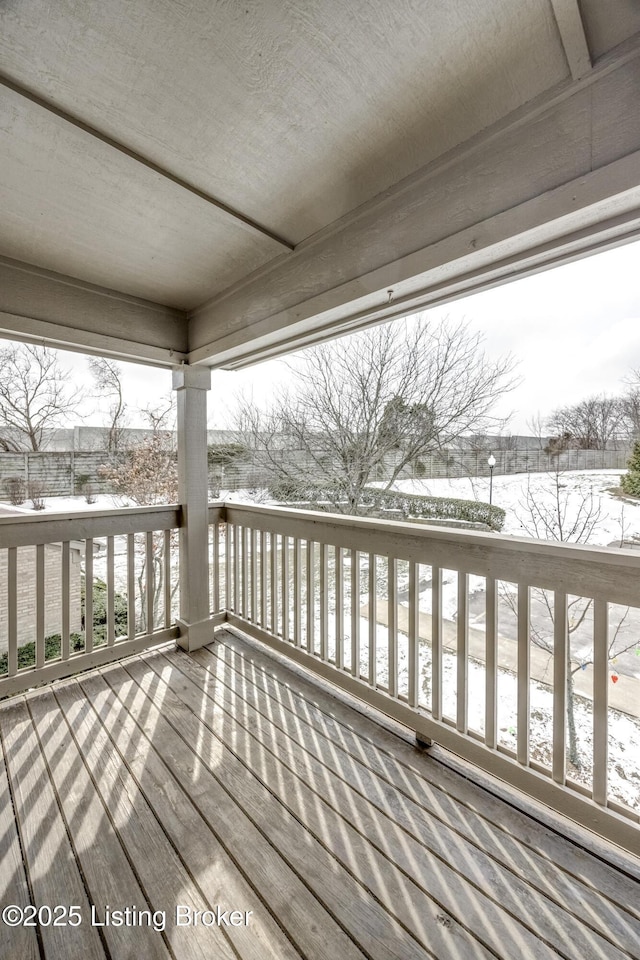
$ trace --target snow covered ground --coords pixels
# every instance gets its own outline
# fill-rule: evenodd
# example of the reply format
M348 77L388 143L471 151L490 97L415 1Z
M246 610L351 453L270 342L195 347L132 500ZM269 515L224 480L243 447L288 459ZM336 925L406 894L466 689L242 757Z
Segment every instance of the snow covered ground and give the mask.
M592 503L595 510L593 517L593 528L584 542L600 545L618 545L623 537L628 541L637 538L640 545L640 501L614 494L610 491L619 486L620 478L625 471L617 470L566 471L558 476L560 496L556 496L555 475L546 473L494 476L492 502L506 511L503 533L519 536L532 536L533 517L527 501L529 496L543 512L545 508L555 510L559 501L568 524ZM394 489L407 493L443 497L447 496L489 502L489 479L484 477L419 480L404 480L396 482Z

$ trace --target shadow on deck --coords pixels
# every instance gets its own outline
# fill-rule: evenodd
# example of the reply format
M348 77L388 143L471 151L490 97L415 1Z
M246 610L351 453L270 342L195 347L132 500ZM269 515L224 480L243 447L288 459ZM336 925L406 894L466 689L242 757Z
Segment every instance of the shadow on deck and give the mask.
M216 644L190 655L167 647L9 701L0 707L2 744L0 834L2 904L78 907L70 913L41 911L37 927L11 926L0 920L0 956L19 958L154 958L241 960L400 960L488 958L599 958L611 960L640 956L640 883L624 870L602 860L466 778L409 743L226 630Z

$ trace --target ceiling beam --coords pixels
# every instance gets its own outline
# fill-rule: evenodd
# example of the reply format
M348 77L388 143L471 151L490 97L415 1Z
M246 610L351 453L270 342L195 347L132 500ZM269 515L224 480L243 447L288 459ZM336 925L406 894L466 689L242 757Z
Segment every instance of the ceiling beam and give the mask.
M551 0L552 6L572 78L576 80L586 75L592 68L592 62L580 11L577 0Z
M170 367L187 359L187 327L185 315L180 311L48 271L18 261L0 257L0 337L30 342L84 353L103 355L125 360Z
M640 45L626 51L623 63L604 61L584 79L569 84L548 103L538 103L512 116L394 187L298 247L289 257L257 273L189 314L190 361L230 368L291 351L301 346L394 315L405 315L429 303L433 304L496 281L495 265L504 264L504 277L516 278L535 249L537 269L554 260L556 249L567 248L567 236L583 233L573 250L585 247L618 217L614 232L617 242L636 230L640 211L640 128L637 122L637 90L640 83Z
M289 251L293 250L295 245L241 212L231 207L212 195L161 166L95 127L86 123L72 114L58 107L50 101L16 83L9 78L0 74L0 85L12 91L21 97L35 104L42 109L52 114L131 159L218 209L249 229L273 240Z

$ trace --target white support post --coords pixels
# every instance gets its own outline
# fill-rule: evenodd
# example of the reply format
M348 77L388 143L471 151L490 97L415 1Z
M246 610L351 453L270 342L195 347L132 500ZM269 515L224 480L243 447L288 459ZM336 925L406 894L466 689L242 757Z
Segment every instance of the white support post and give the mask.
M209 599L208 512L207 423L206 399L211 383L211 373L208 367L192 367L184 364L173 370L173 387L177 392L178 482L183 524L180 530L180 615L177 621L180 631L178 644L186 650L194 650L212 641L214 628L210 618Z

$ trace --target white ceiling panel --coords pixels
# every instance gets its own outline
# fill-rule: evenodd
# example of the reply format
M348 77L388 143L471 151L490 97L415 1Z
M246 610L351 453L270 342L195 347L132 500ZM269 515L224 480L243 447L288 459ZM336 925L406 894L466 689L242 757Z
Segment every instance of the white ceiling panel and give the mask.
M292 241L299 242L566 77L568 72L549 0L259 0L192 0L188 3L153 0L5 0L0 11L0 55L4 74Z
M237 222L223 212L96 139L9 90L0 87L0 148L2 152L0 254L168 305L188 309L231 284L281 252L280 245Z

